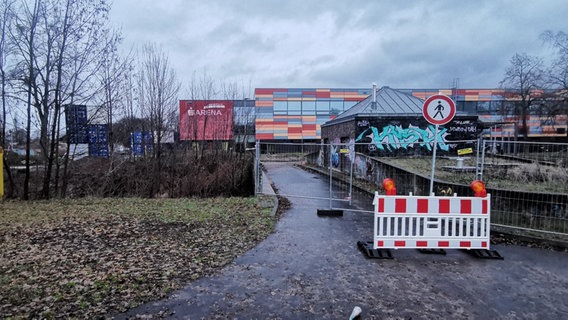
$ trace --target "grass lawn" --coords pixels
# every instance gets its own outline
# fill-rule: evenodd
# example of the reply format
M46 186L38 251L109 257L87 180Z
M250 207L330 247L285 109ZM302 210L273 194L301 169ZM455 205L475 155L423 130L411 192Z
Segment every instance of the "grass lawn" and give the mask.
M9 201L1 203L0 224L0 319L48 318L100 318L124 311L145 302L165 297L167 293L182 286L192 280L211 274L267 237L273 230L277 217L272 216L269 208L262 208L256 198L166 199L114 198L98 199L86 198L71 200L31 201Z

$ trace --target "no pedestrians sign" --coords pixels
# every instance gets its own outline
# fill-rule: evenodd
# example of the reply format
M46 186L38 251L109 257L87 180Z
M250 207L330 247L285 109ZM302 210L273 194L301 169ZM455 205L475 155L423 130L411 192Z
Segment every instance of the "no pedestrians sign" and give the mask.
M424 103L422 112L426 120L430 123L436 125L441 125L446 124L452 120L456 112L456 108L455 104L453 100L447 96L443 95L433 95L427 99Z

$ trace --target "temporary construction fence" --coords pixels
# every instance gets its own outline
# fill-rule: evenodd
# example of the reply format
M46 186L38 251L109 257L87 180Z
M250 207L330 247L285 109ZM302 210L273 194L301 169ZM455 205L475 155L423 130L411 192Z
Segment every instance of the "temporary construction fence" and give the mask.
M485 181L488 191L492 193L494 200L492 223L496 225L518 227L521 234L531 234L536 231L544 234L546 238L556 240L568 241L568 143L517 142L492 140L483 141L483 152L481 156L484 164L483 169L480 173L480 178Z
M530 234L534 231L548 238L563 240L568 237L568 163L568 143L542 143L487 140L458 142L439 153L435 165L433 191L436 196L447 196L455 193L461 196L473 195L469 185L474 179L484 180L488 192L492 194L492 209L491 222L494 226L512 227L522 234ZM279 144L257 142L257 169L263 161L284 161L293 162L330 177L329 194L329 208L344 208L354 195L353 188L365 190L372 194L376 191L382 192L381 182L387 177L396 180L398 194L411 194L428 197L430 186L432 157L413 150L418 146L384 142L379 148L375 145L346 143L332 144L295 144L289 143ZM257 174L257 192L261 192L261 178ZM285 196L311 197L304 194L290 194Z
M402 248L453 249L490 249L490 195L483 197L459 197L455 196L449 197L427 196L382 196L376 193L374 200L375 211L374 218L374 236L373 249L380 249L386 248L397 249Z
M438 196L402 196L392 195L388 190L386 196L375 193L374 204L374 224L373 241L359 241L357 246L371 258L392 259L391 249L418 249L424 252L445 254L445 249L465 249L478 257L488 259L504 259L496 250L490 250L490 226L491 196L487 193L480 181L475 181L476 187L480 193L476 193L476 197Z
M262 182L260 171L262 162L287 162L302 166L304 169L316 171L329 178L329 192L326 198L329 202L329 209L345 208L345 203L351 204L355 195L354 188L373 193L380 188L380 182L386 177L395 177L401 193L411 192L417 195L428 195L429 191L431 162L432 158L424 155L424 148L414 147L410 144L392 143L385 144L379 147L349 142L327 144L323 143L267 143L258 141L256 147L256 193L262 193ZM467 184L476 179L480 170L478 152L478 141L455 141L452 146L444 145L439 159L436 163L436 175L441 174L454 177L460 177L463 184ZM300 193L296 194L281 194L288 197L322 198ZM444 189L437 193L443 193L448 191ZM424 174L420 174L420 170L424 170ZM441 187L436 183L437 189Z
M347 204L351 202L352 187L352 177L349 176L349 163L345 156L338 156L346 152L338 146L314 143L267 143L257 142L256 147L256 163L255 167L256 177L256 194L262 193L263 188L262 185L267 182L262 180L262 163L269 162L284 162L303 167L304 169L318 172L329 178L329 191L325 196L319 195L300 193L280 193L281 196L326 200L327 204L325 209L334 210L341 210L344 206L339 203Z

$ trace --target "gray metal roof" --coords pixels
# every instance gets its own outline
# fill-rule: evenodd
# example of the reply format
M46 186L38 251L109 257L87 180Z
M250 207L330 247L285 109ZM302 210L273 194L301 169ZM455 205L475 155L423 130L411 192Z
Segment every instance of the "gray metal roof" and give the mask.
M373 98L372 94L349 109L340 114L334 119L326 123L326 125L345 121L353 118L357 116L397 116L406 115L415 116L417 115L422 116L422 109L424 102L424 100L402 92L392 89L386 86L376 90L376 104L373 104Z

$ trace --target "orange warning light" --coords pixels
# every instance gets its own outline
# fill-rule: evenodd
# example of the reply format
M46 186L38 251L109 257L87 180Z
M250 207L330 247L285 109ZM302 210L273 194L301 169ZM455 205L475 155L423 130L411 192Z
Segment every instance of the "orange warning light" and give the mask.
M394 180L390 178L385 178L383 181L383 188L385 189L386 193L386 195L396 195L396 189Z
M471 183L471 187L476 197L483 197L487 196L487 191L486 191L484 183L480 180L475 180Z

